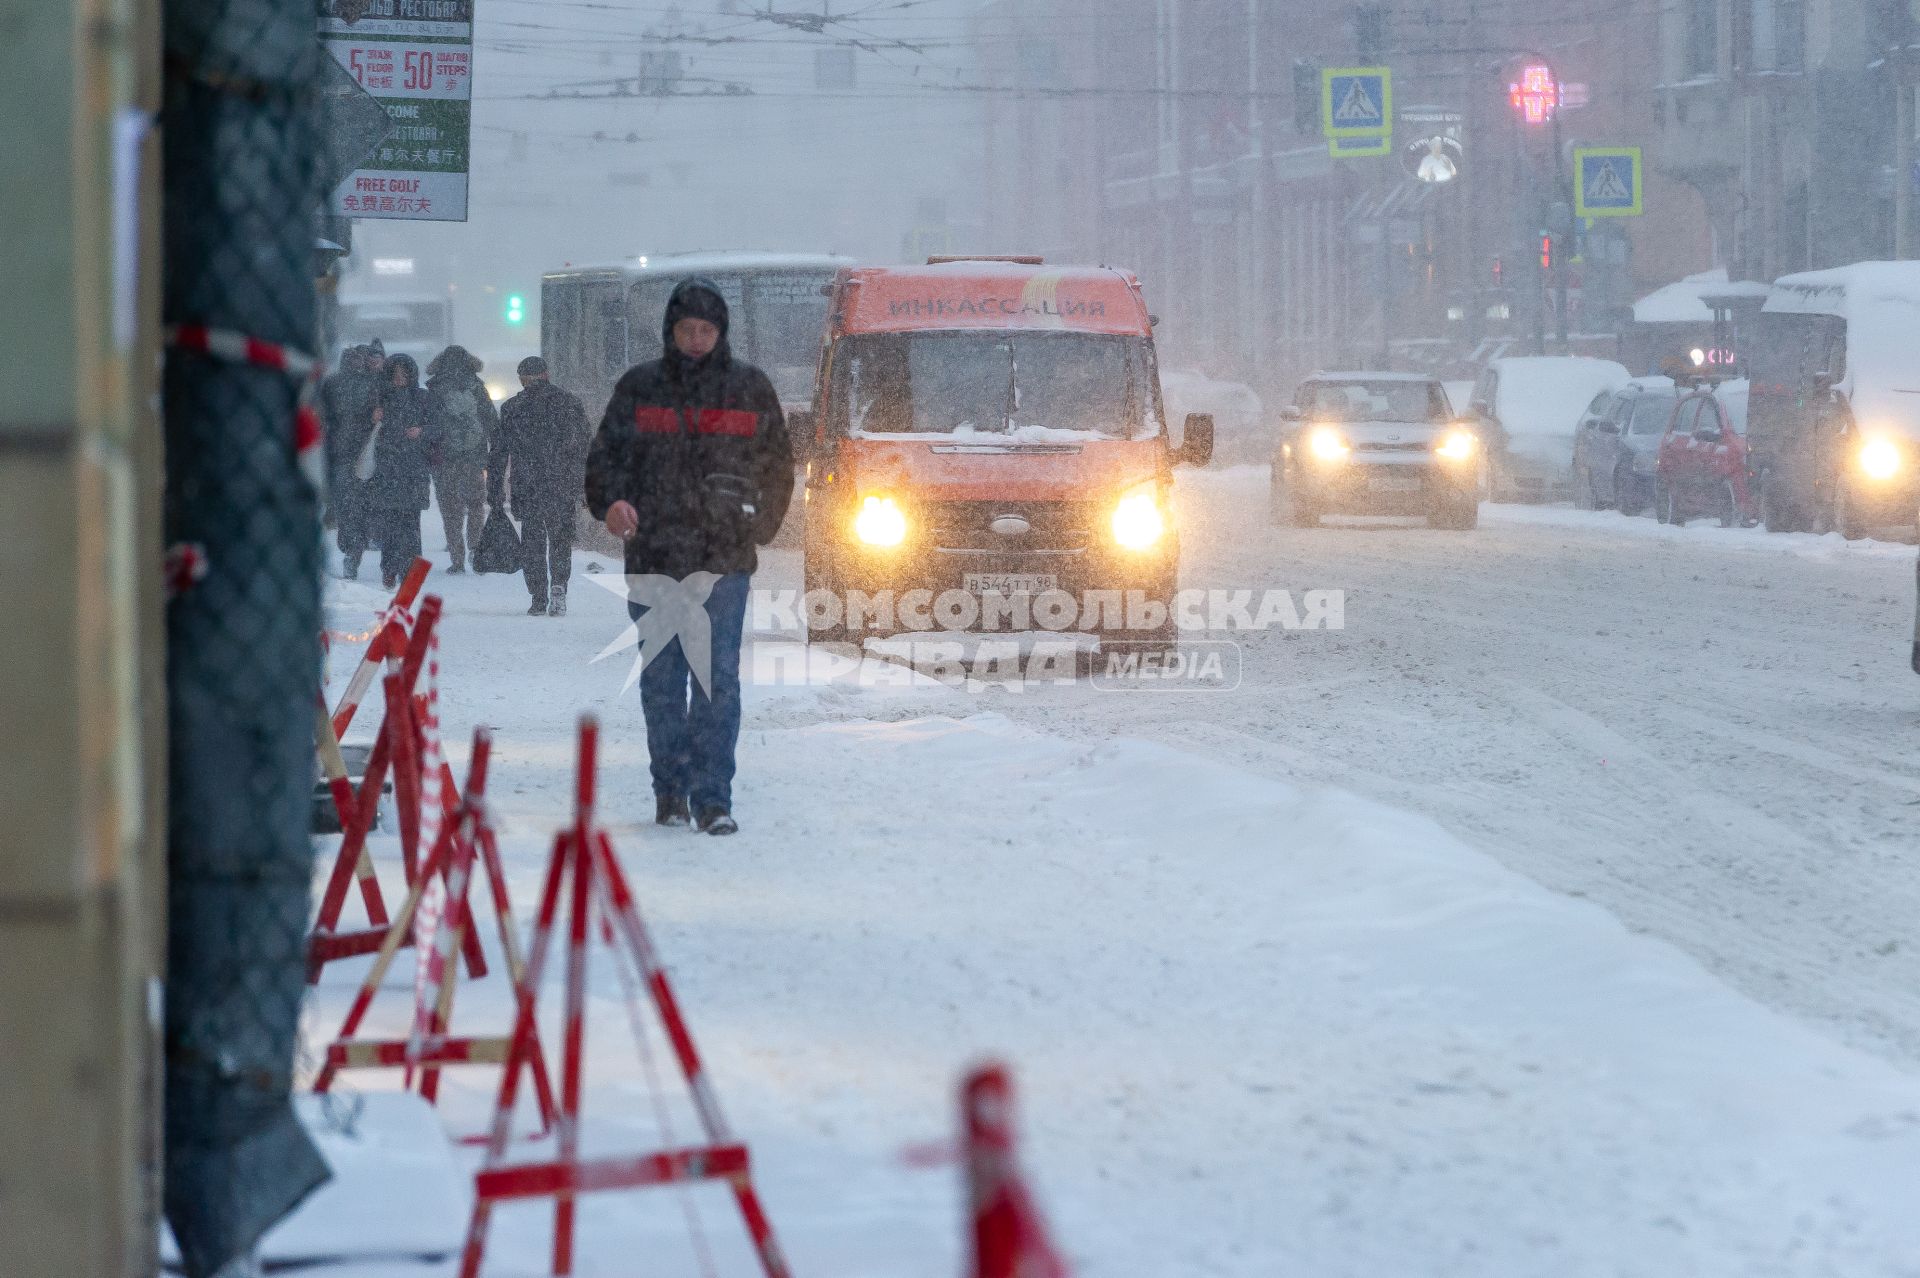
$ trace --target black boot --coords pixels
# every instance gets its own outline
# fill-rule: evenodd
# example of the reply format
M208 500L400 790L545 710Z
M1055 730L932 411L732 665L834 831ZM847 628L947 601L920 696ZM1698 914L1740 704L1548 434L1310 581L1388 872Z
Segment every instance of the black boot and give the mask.
M567 593L565 587L555 587L551 590L548 608L548 616L561 617L566 614L567 600Z
M738 825L728 809L724 807L715 805L703 807L698 814L696 823L699 831L716 836L732 835L738 831Z
M526 614L530 616L542 616L548 614L548 605L546 599L536 596L531 601Z
M685 798L676 796L656 796L656 824L669 827L686 827L690 822L688 803Z

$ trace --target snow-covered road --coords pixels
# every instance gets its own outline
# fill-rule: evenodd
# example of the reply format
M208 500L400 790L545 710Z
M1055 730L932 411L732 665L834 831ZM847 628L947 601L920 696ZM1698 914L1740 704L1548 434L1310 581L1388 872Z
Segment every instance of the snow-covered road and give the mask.
M1666 1274L1911 1275L1920 1237L1905 1191L1920 1171L1920 963L1912 951L1920 901L1899 842L1920 798L1920 770L1899 755L1920 687L1904 665L1914 550L1497 507L1475 534L1370 524L1305 531L1266 526L1263 471L1183 474L1188 585L1345 589L1345 630L1245 635L1245 677L1234 693L938 688L884 666L883 686L759 687L749 693L734 841L653 829L637 698L617 696L626 661L586 664L622 626L620 601L579 578L567 619L527 619L517 580L434 578L448 602L443 706L456 767L472 723L499 728L494 802L524 923L550 833L566 811L573 716L592 709L606 725L607 815L799 1273L824 1277L954 1273L958 1209L951 1175L904 1168L900 1149L948 1131L956 1070L978 1052L1007 1052L1029 1096L1030 1161L1065 1248L1085 1275ZM584 1203L585 1274L696 1272L673 1193ZM659 1141L611 979L593 1000L592 1144L630 1151ZM537 1272L546 1217L520 1208L502 1214L492 1273ZM745 1272L745 1252L723 1196L698 1198L725 1272ZM489 1076L454 1079L442 1110L456 1132L480 1128ZM315 1030L338 1021L353 975L341 964L314 1003ZM505 993L495 980L461 995L460 1016L502 1021ZM373 1028L401 1030L410 975L400 972ZM377 594L336 588L335 624L360 623ZM796 557L773 552L762 584L797 586Z
M1920 875L1914 834L1920 815L1920 682L1907 667L1915 585L1912 547L1694 525L1676 529L1611 513L1490 505L1477 533L1448 535L1398 520L1304 530L1266 526L1264 469L1184 476L1187 585L1337 587L1347 591L1345 632L1248 635L1243 686L1231 696L1033 697L1008 713L1054 732L1150 736L1263 774L1336 784L1428 815L1530 879L1598 902L1630 925L1678 945L1743 991L1910 1065L1920 1064Z

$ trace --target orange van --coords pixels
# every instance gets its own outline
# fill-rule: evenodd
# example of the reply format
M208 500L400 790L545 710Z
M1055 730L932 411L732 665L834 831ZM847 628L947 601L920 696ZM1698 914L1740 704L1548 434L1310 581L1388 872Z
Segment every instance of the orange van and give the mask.
M1173 643L1179 537L1170 500L1173 464L1205 464L1213 450L1213 422L1203 414L1188 417L1179 449L1169 444L1150 317L1139 283L1128 272L1102 267L1049 267L1036 258L934 259L923 267L844 268L833 285L813 410L794 424L807 461L804 557L808 631L814 641L856 641L872 634L1049 631L1097 634L1105 646L1167 647Z

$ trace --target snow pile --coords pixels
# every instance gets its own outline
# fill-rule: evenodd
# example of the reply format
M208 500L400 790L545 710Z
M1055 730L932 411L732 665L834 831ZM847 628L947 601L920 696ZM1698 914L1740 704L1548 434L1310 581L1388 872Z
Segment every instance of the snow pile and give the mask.
M1215 465L1268 463L1275 444L1273 425L1267 421L1261 398L1244 383L1215 380L1196 370L1163 371L1160 378L1167 421L1175 431L1181 430L1188 413L1212 414L1216 429Z

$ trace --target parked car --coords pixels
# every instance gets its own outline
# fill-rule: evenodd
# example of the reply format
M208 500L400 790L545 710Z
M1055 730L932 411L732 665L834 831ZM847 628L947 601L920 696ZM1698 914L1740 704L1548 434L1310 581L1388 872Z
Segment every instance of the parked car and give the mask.
M1317 373L1298 387L1293 405L1282 411L1283 429L1273 456L1270 484L1272 522L1310 528L1326 514L1424 515L1435 528L1470 529L1477 526L1481 448L1476 434L1455 417L1439 380L1407 372Z
M1569 356L1530 356L1493 359L1477 380L1470 407L1487 447L1491 494L1494 499L1542 502L1571 496L1570 478L1574 435L1583 415L1598 394L1624 386L1631 378L1627 368L1611 360Z
M1746 382L1690 390L1677 399L1659 446L1656 465L1655 514L1661 522L1684 526L1688 519L1704 515L1717 515L1722 526L1746 525L1757 521L1749 481L1749 458L1746 437Z
M1571 479L1575 504L1584 509L1617 509L1625 515L1637 515L1653 506L1657 454L1679 392L1671 378L1657 376L1634 379L1616 390L1601 393L1590 406L1575 435Z

